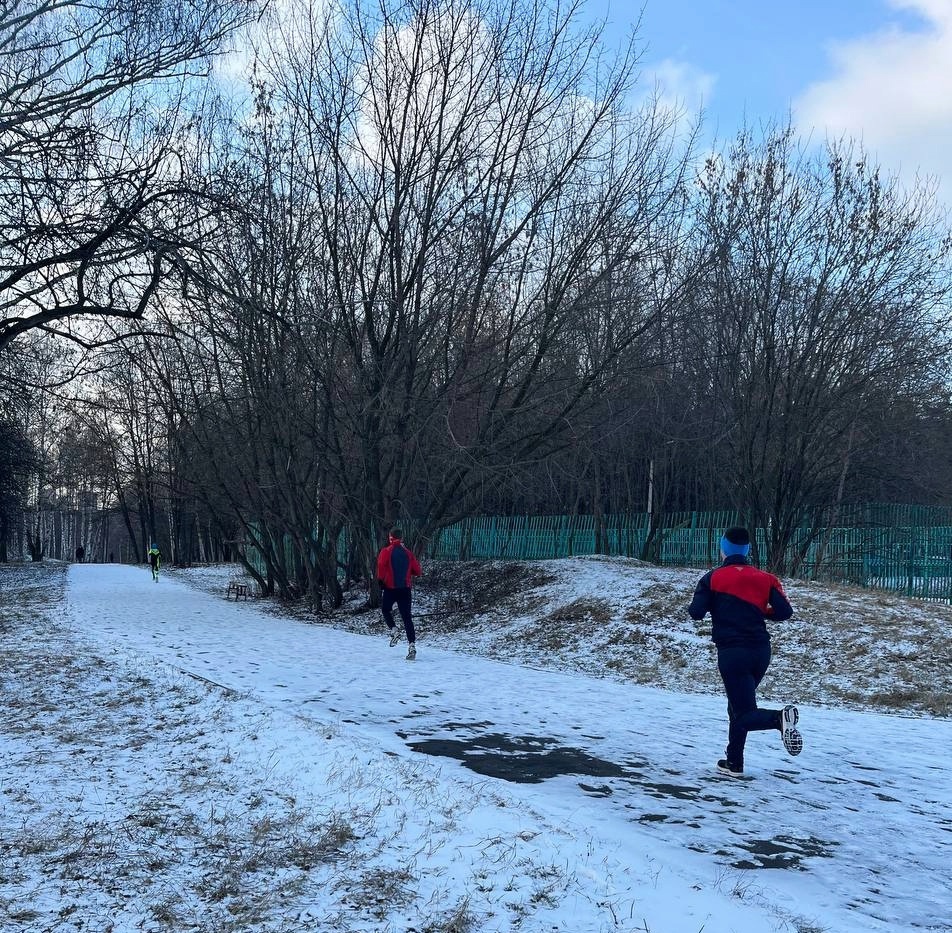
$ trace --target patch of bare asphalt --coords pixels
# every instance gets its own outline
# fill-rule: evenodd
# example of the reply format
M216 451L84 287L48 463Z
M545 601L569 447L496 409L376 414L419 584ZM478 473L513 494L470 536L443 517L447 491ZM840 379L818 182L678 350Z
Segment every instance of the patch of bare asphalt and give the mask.
M626 773L618 765L590 755L581 749L559 744L559 740L551 737L511 736L494 732L478 734L465 739L431 739L406 743L410 748L425 754L458 759L467 768L479 774L518 783L538 783L561 774L575 774L596 777L621 777Z
M733 792L740 785L750 784L749 777L739 781L714 774L685 780L682 773L674 769L652 769L646 761L633 759L615 763L592 755L553 736L509 735L491 730L494 724L486 721L477 723L445 722L439 728L460 737L440 737L406 742L409 748L427 755L453 758L478 774L515 783L536 784L563 775L606 779L598 785L579 780L578 788L590 798L605 799L616 797L621 806L635 814L630 818L644 825L680 826L696 830L713 811L727 812L743 807ZM836 842L813 836L797 837L787 833L770 838L739 838L713 853L737 869L805 869L808 859L833 857ZM688 846L705 852L696 840ZM405 741L410 737L405 732L396 733Z

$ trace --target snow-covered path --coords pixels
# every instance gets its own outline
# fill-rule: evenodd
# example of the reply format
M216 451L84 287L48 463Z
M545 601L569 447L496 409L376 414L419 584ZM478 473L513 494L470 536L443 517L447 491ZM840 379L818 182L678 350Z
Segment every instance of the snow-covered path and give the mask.
M229 603L164 577L156 585L142 569L112 565L78 565L70 569L68 603L71 625L85 637L138 652L295 714L330 722L405 758L423 752L443 756L446 767L469 767L561 826L578 826L621 851L656 852L704 885L755 887L780 915L812 918L818 929L840 932L952 930L952 781L947 750L952 746L952 722L802 707L800 712L807 747L800 758L788 759L774 734L750 736L745 781L717 776L712 767L724 744L724 701L715 697L691 696L507 664L428 647L423 634L416 663L404 662L405 643L390 650L386 639L278 619L247 603Z

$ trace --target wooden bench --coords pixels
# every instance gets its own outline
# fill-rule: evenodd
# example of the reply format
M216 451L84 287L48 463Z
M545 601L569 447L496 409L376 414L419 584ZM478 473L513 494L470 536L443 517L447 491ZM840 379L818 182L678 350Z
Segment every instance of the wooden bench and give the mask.
M241 580L233 580L229 582L226 594L226 599L230 599L233 594L236 601L240 598L248 599L251 594L251 583Z

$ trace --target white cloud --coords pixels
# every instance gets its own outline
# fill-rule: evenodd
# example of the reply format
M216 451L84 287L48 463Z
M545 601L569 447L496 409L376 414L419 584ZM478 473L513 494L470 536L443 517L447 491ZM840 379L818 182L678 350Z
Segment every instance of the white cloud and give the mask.
M280 37L288 44L305 43L312 25L320 22L330 6L325 0L268 0L260 17L249 23L232 37L232 48L216 61L216 73L219 79L226 83L244 84L250 76L256 58Z
M666 109L683 110L690 115L696 114L711 98L717 77L704 71L687 62L665 59L653 67L653 76L660 102Z
M903 178L911 178L915 173L937 177L943 198L952 204L952 23L952 0L889 0L893 9L913 12L925 22L921 29L905 29L894 25L867 36L830 45L833 76L810 86L794 104L794 113L802 132L840 137L845 134L860 140L885 166L901 171Z

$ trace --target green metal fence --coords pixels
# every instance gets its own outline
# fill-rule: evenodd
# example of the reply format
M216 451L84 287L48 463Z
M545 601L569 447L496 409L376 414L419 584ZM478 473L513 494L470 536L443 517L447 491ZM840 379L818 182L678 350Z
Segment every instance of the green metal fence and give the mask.
M504 516L467 518L437 533L428 545L427 554L434 559L452 560L497 559L533 560L596 554L641 557L645 552L651 528L651 516L646 513L606 516L600 519L590 515ZM687 513L666 514L661 526L655 530L650 557L659 563L688 566L705 565L717 556L720 531L737 521L736 512Z
M653 533L651 516L645 513L617 515L484 516L467 518L439 531L426 545L425 558L452 561L491 559L514 560L549 559L598 554L648 559L658 565L705 568L719 562L719 543L722 530L740 521L734 511L668 513L655 519ZM872 504L838 510L836 517L843 523L824 527L818 521L795 532L784 559L796 578L869 587L915 597L952 602L952 509ZM287 535L282 544L286 568L293 568L296 554ZM767 554L767 529L755 529L758 554ZM263 574L264 562L254 547L247 547L247 558ZM339 562L345 566L349 536L342 532L338 547ZM411 534L413 521L403 523Z
M659 565L704 568L718 563L720 534L739 519L734 511L673 513L665 515L647 548L651 516L643 514L605 516L600 522L590 515L471 517L439 532L427 547L428 557L445 560L493 559L547 559L596 554L648 558ZM923 507L889 506L864 506L847 516L863 522L859 527L800 528L795 534L786 554L786 563L800 579L854 584L924 598L952 601L952 510L928 510ZM759 554L767 554L767 530L755 530ZM924 524L879 524L914 517ZM930 520L945 520L943 524L926 524Z

